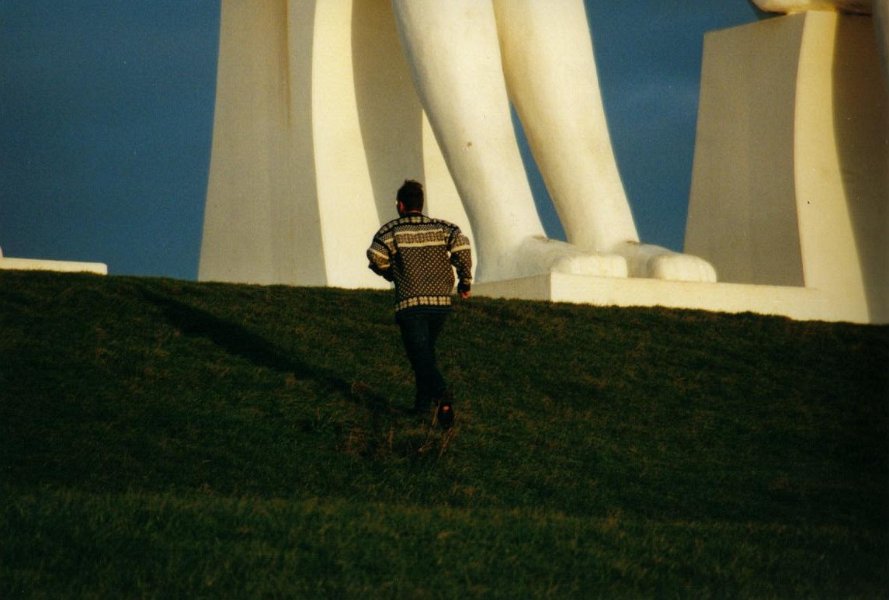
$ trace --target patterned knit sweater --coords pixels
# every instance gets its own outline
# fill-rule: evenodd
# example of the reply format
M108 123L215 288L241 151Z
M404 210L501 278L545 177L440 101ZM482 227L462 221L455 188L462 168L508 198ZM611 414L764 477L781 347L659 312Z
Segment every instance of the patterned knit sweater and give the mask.
M468 291L472 282L471 267L471 252L469 240L455 224L439 219L433 219L418 213L413 213L386 223L380 228L367 252L370 269L395 284L396 312L415 307L449 307L455 282L454 267L459 278L461 291Z

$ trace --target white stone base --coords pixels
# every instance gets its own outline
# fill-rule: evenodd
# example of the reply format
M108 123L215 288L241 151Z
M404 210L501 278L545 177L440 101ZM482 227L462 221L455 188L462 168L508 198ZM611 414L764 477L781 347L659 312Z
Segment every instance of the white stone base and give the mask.
M519 279L473 284L473 295L487 297L577 303L604 306L658 306L732 313L747 312L788 317L795 320L847 321L857 323L872 323L868 314L854 309L818 290L803 287L716 283L698 283L643 279L604 278L556 273Z
M103 275L107 275L108 271L107 265L103 263L45 260L0 257L0 270L35 270L69 272L88 272Z

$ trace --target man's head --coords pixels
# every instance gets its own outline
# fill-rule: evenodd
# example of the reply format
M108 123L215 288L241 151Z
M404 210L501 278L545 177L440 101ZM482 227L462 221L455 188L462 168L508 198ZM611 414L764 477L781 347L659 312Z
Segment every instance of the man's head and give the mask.
M409 213L417 213L422 211L424 203L424 193L422 185L418 182L413 180L406 180L397 193L397 205L399 214L402 215Z

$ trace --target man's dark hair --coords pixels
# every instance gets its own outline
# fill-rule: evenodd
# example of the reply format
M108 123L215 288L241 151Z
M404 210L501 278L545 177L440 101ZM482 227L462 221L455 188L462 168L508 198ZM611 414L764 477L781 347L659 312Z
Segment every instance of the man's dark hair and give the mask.
M405 180L404 184L400 188L397 193L397 201L401 202L407 211L421 211L424 204L424 193L422 184L413 180Z

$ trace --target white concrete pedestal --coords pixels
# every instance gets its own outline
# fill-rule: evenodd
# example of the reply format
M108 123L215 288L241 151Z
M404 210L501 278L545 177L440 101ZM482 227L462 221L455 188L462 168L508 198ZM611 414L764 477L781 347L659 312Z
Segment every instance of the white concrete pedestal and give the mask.
M850 310L823 292L811 288L783 286L680 282L645 279L602 278L556 273L514 280L476 284L473 288L475 296L589 304L603 306L631 306L694 309L732 313L751 312L766 315L783 316L798 320L846 321L860 323L869 323L867 314Z
M49 260L28 259L20 258L8 258L0 256L0 270L36 270L66 272L88 272L103 275L107 275L108 271L107 265L103 263Z

